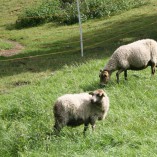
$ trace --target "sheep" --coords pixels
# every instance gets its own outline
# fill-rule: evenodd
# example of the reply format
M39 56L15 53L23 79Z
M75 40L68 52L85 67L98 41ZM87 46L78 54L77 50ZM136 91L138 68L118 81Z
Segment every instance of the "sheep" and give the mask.
M119 76L124 70L124 77L126 81L127 79L127 70L141 70L146 68L149 66L151 66L151 74L154 75L155 73L155 68L157 65L157 43L155 40L149 39L142 39L144 40L139 40L129 44L121 46L117 49L115 51L112 55L109 61L106 65L103 70L100 70L100 75L99 73L100 81L100 85L104 85L107 84L110 79L111 75L114 71L118 70L118 72L116 74L117 79L117 83L119 83Z
M55 104L53 109L55 122L54 127L54 133L57 134L59 133L64 126L69 126L73 127L78 126L82 124L84 124L84 130L83 132L85 136L85 133L88 128L89 124L91 124L92 128L93 132L94 131L96 120L103 120L106 116L109 109L109 99L107 95L102 89L99 89L92 92L87 93L71 94L67 94L62 96L58 98Z

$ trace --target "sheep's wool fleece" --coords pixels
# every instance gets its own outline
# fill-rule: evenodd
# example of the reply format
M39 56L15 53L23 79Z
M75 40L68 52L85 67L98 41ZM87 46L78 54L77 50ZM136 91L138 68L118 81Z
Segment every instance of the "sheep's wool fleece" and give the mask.
M57 99L57 102L62 104L62 111L64 111L64 113L69 112L76 116L76 118L82 116L80 115L81 113L84 118L84 115L87 115L89 111L89 106L91 101L91 97L93 97L87 93L82 93L78 94L67 94L62 96Z
M155 63L157 63L157 43L155 40L149 39L142 39L144 40L139 40L135 42L125 45L121 46L115 51L111 57L110 61L108 63L105 67L104 69L111 70L117 69L120 67L125 69L129 69L130 67L134 67L139 68L147 66L148 62L151 61Z
M97 105L95 105L91 104L91 101L92 95L91 95L87 93L82 93L78 94L67 94L62 96L57 99L57 104L60 104L61 106L60 115L62 115L65 119L72 116L75 120L76 119L80 118L85 120L91 116L99 115L102 119L104 119L106 115L109 108L109 99L105 92L105 96L102 100L102 108L97 108ZM105 113L103 112L101 111L105 111Z

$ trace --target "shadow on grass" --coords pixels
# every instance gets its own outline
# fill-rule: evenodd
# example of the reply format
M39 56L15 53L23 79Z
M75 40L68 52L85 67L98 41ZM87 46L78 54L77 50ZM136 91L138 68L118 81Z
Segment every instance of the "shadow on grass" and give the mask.
M156 21L157 14L150 16L145 15L141 16L141 15L131 18L127 20L123 20L116 22L112 22L109 29L105 29L105 28L97 30L84 34L84 57L80 57L79 42L74 43L67 45L62 44L66 42L66 43L78 41L79 35L66 41L52 42L41 44L38 51L34 51L30 52L31 56L36 55L50 54L45 56L19 60L11 61L0 61L0 68L1 72L0 77L9 76L29 71L33 72L40 72L48 70L54 71L62 68L66 65L70 65L79 64L85 63L93 59L101 59L109 57L118 46L140 39L148 38L157 39L157 32L156 25L157 23L151 24ZM28 53L26 54L19 54L11 58L23 57L27 57ZM58 52L62 52L64 51L68 51L62 54L52 54ZM1 57L0 59L11 59L9 58ZM101 25L105 25L105 23Z

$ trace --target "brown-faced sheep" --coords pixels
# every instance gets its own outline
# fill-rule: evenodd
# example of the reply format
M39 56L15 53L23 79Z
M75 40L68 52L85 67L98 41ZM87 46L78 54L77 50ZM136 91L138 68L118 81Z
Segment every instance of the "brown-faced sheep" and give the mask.
M109 99L107 95L103 90L100 89L93 92L88 93L72 94L67 94L62 96L58 98L54 106L54 115L55 121L54 130L57 135L64 126L69 126L73 127L78 126L82 124L84 124L84 135L90 123L94 131L96 119L97 120L101 120L105 118L109 109Z
M151 66L151 72L153 76L155 72L155 68L157 65L157 43L155 40L149 39L142 39L144 40L139 40L135 42L125 45L121 46L114 52L109 61L106 65L103 70L100 70L100 75L99 73L100 80L100 84L103 85L107 84L107 83L110 79L111 74L115 71L118 70L118 71L116 74L117 79L117 83L119 83L119 74L124 71L124 76L126 81L127 79L127 70L140 70L144 69L148 66Z

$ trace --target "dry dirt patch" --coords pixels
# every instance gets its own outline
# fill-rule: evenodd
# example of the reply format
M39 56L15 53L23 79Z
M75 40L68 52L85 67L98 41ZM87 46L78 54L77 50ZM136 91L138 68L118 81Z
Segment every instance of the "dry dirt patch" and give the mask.
M5 42L10 43L13 45L13 48L8 50L1 50L0 52L0 56L8 57L11 56L15 55L21 52L22 49L23 51L24 47L25 46L23 46L17 42L9 40L5 40Z

